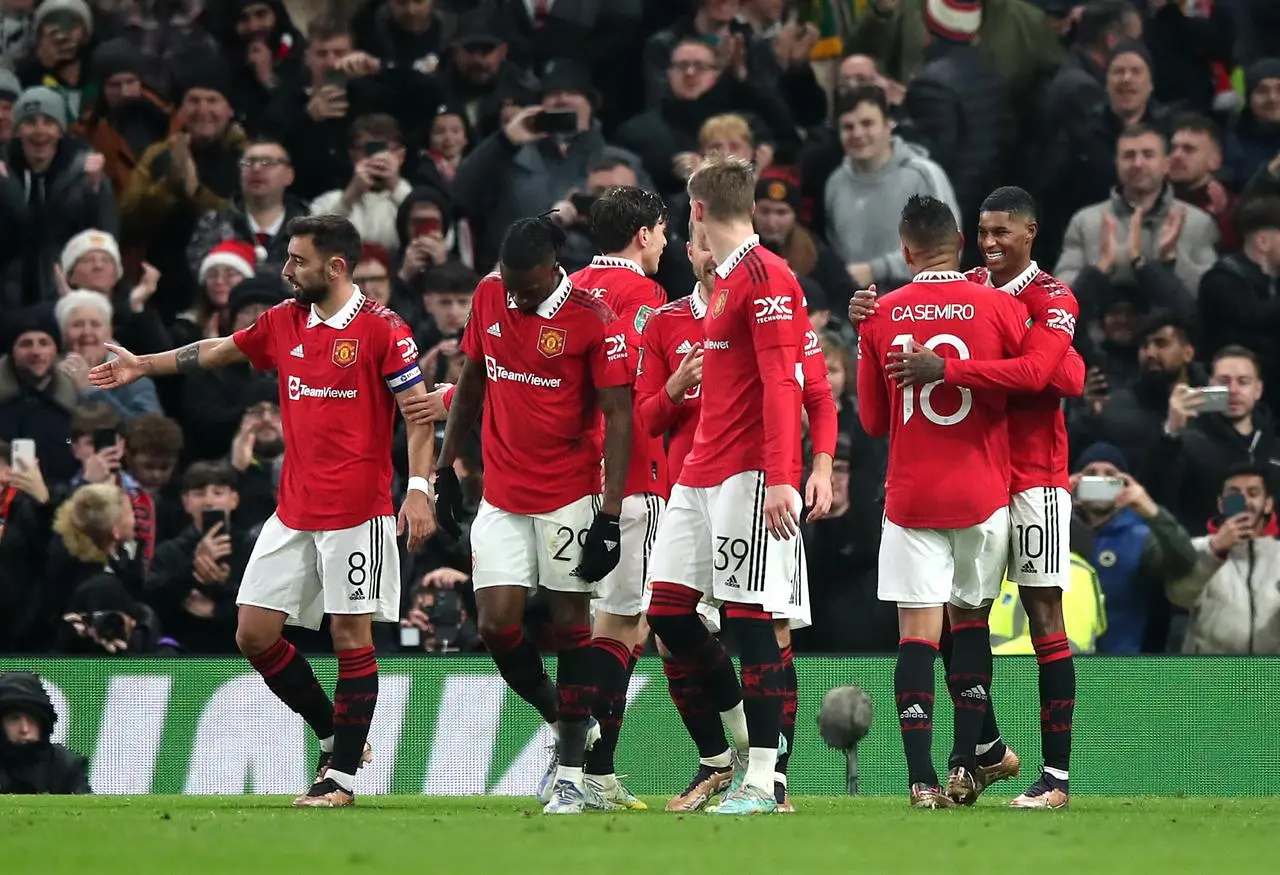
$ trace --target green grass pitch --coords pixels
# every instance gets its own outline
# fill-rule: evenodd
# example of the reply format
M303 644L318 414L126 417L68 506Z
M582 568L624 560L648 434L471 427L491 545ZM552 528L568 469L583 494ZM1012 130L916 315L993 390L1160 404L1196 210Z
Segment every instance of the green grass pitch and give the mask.
M650 812L593 812L581 817L544 818L534 800L491 797L363 797L353 810L293 810L282 797L0 797L0 837L5 875L48 875L55 872L121 872L130 875L204 875L210 873L398 872L503 875L720 872L732 875L822 873L1059 872L1135 874L1210 873L1274 858L1280 798L1074 798L1069 812L1012 811L1003 807L1008 798L994 793L970 810L909 811L904 798L798 798L796 815L746 818L666 814L661 800L649 798Z

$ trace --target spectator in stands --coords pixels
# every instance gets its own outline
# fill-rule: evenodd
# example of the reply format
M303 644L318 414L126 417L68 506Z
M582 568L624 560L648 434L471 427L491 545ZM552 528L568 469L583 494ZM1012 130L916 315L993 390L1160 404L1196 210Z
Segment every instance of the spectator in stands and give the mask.
M21 85L11 71L0 67L0 150L5 150L13 135L13 107L22 92Z
M215 61L206 61L186 74L172 132L164 142L154 144L142 156L127 188L120 200L124 246L138 245L145 249L147 260L159 269L163 278L153 306L168 320L196 301L194 275L184 256L199 216L224 209L238 188L240 175L239 162L247 139L242 129L233 120L234 112L228 96L233 92L226 73Z
M125 445L120 418L114 409L102 403L81 405L72 415L70 451L81 466L79 471L68 484L73 491L87 484L110 483L117 485L124 491L134 510L133 532L141 551L141 558L148 563L155 547L155 505L151 496L123 466Z
M496 128L504 97L513 86L536 92L536 80L509 57L509 43L504 30L491 12L481 7L463 16L453 43L437 74L439 82L450 99L457 101L468 128Z
M78 403L78 394L72 379L57 367L61 333L51 314L40 307L19 313L7 344L8 354L0 359L0 438L11 441L15 438L30 438L36 442L37 454L46 478L53 483L67 483L78 467L67 448L70 441L71 415Z
M603 157L619 158L635 171L642 166L638 156L607 144L599 122L595 117L598 96L586 68L572 60L557 60L542 80L540 104L518 111L501 130L484 139L462 162L453 183L453 196L458 208L473 219L484 219L476 246L476 265L495 265L499 243L509 224L518 217L541 214L585 187L589 168ZM573 111L578 119L575 133L550 135L536 131L534 117L549 111ZM640 181L642 188L652 184L647 178Z
M59 122L65 126L73 122L81 111L81 92L84 86L94 26L94 16L88 4L82 0L44 0L35 11L33 26L35 43L33 54L15 70L24 87L51 86L65 98L65 111Z
M424 165L429 165L435 171L444 187L450 186L463 157L475 140L472 128L464 107L459 104L442 103L430 123L427 146L420 154L420 176L426 171Z
M1214 218L1219 232L1218 252L1229 253L1239 251L1241 240L1234 221L1237 199L1216 176L1222 167L1223 157L1221 134L1214 121L1202 116L1178 116L1173 119L1168 175L1175 197L1200 208Z
M193 308L176 315L171 330L175 345L206 338L220 337L231 334L231 319L229 313L229 304L232 291L239 283L255 276L257 259L254 246L238 240L227 240L214 246L201 262L197 275L200 287L200 294Z
M1187 320L1166 311L1151 314L1136 335L1140 338L1137 354L1139 377L1131 386L1119 387L1108 373L1099 381L1097 375L1091 373L1086 397L1070 416L1070 443L1076 451L1097 441L1116 445L1137 471L1148 472L1147 454L1160 438L1167 417L1170 397L1175 385L1203 386L1207 380L1204 370L1195 360L1195 348L1191 339L1191 326Z
M1246 104L1228 135L1225 150L1226 177L1229 184L1239 188L1280 154L1280 56L1258 59L1245 70Z
M48 694L36 674L14 671L0 674L0 794L87 794L91 792L88 780L88 762L85 757L51 740L58 717Z
M1198 557L1194 569L1183 578L1165 583L1169 601L1192 612L1183 651L1190 654L1237 655L1280 655L1280 549L1273 494L1265 468L1246 464L1231 469L1223 481L1215 519L1209 524L1209 534L1192 540ZM1243 510L1227 518L1225 508L1232 496L1242 500Z
M396 216L401 204L412 190L412 184L403 178L401 173L405 158L404 140L399 124L389 115L370 115L357 118L350 129L349 157L355 170L344 188L331 190L315 198L310 208L312 214L334 213L349 218L365 242L376 243L394 252L400 247L396 227Z
M53 495L42 474L38 458L32 466L20 460L14 468L9 466L11 447L9 441L0 441L0 647L10 653L39 652L48 649L47 635L38 590L46 562L53 515L63 490Z
M368 298L384 306L391 306L391 289L390 258L385 248L375 244L364 244L361 249L360 257L352 273L353 281ZM399 312L398 301L395 310Z
M183 397L183 412L181 417L188 439L188 456L194 460L223 458L240 428L245 411L259 402L278 400L278 389L272 376L256 372L245 362L186 376ZM231 333L251 325L261 313L285 299L279 277L259 275L238 283L231 291L227 309L227 317Z
M1126 128L1116 143L1115 164L1120 183L1108 199L1077 211L1068 226L1060 258L1053 274L1070 286L1085 264L1096 264L1112 244L1116 254L1110 275L1113 282L1134 283L1135 275L1147 268L1163 267L1173 272L1189 299L1194 299L1200 279L1216 259L1217 229L1213 219L1203 211L1177 199L1167 182L1168 146L1164 133L1141 123Z
M289 237L283 230L291 219L309 214L309 206L286 192L295 177L289 155L278 142L258 141L247 144L240 160L240 187L223 210L206 213L199 219L186 250L188 262L193 275L198 276L205 259L217 244L232 240L246 243L253 247L255 269L276 273L281 271L288 256Z
M123 270L119 246L114 236L95 229L89 229L72 237L63 248L59 265L55 266L55 278L59 287L59 297L65 297L72 289L96 292L113 302L113 332L119 343L134 351L145 354L164 350L172 346L170 331L150 303L158 287L160 274L152 265L143 261L138 282L131 288L121 282Z
M1126 39L1138 38L1126 32L1127 20L1133 13L1133 7L1123 0L1094 0L1084 5L1075 24L1074 42L1062 64L1045 89L1042 110L1041 121L1046 131L1052 131L1065 120L1080 120L1088 116L1094 108L1106 100L1107 70L1115 50Z
M284 445L279 406L273 401L260 401L249 407L242 417L240 426L231 444L229 460L238 473L239 507L235 522L238 529L249 529L259 526L275 511L280 465L283 459Z
M452 200L445 192L435 186L423 185L413 189L401 204L396 216L396 226L401 265L399 273L403 281L410 283L424 271L451 261L469 262L472 258L469 243L469 235L454 221Z
M865 288L876 282L884 292L911 278L903 257L898 230L898 211L913 194L926 194L944 201L957 213L957 221L964 226L950 181L943 170L918 147L894 136L884 92L877 88L862 88L845 97L839 108L839 125L845 160L827 181L824 194L826 238L845 265L857 288Z
M783 257L798 277L813 279L826 294L826 309L845 313L854 290L851 279L842 262L823 241L799 223L800 188L789 180L779 177L759 179L756 189L755 229L765 246Z
M113 309L109 299L96 292L78 290L69 292L58 300L54 311L66 352L60 368L70 376L83 403L104 402L116 410L126 423L143 413L160 413L160 407L155 384L145 376L129 386L108 390L97 389L88 383L88 370L107 360L107 344L112 342L112 325Z
M182 508L175 478L184 443L182 427L175 421L159 413L145 413L134 419L126 428L123 468L151 498L155 519L155 539L157 543L175 536L183 525Z
M1271 407L1280 410L1280 303L1276 300L1280 286L1280 197L1271 196L1245 201L1236 217L1244 241L1242 251L1220 259L1203 277L1199 291L1199 314L1205 343L1214 350L1230 344L1241 344L1257 354L1266 400Z
M241 113L251 131L258 131L268 106L275 93L285 85L301 82L304 75L303 57L305 45L302 35L294 24L283 0L231 0L225 12L234 12L234 19L224 28L210 22L213 35L217 39L231 74L233 93L230 97Z
M33 12L36 4L35 0L6 0L0 4L0 53L12 64L22 63L30 54L34 41Z
M1270 411L1259 403L1263 387L1255 355L1245 347L1232 345L1222 348L1213 357L1210 385L1225 387L1229 392L1226 412L1202 413L1203 396L1183 383L1176 384L1171 395L1162 439L1154 447L1146 461L1152 474L1149 482L1159 483L1159 496L1187 530L1200 534L1207 520L1211 517L1227 470L1245 463L1280 471L1280 443Z
M12 257L0 302L9 308L58 297L53 268L67 240L85 228L99 228L113 233L119 226L111 183L104 176L104 159L81 142L65 134L66 108L62 95L44 86L26 90L14 105L15 135L0 163L5 169L0 182L0 224L7 229L1 249Z
M105 172L117 195L125 190L139 159L151 145L165 138L171 125L171 108L163 98L143 82L146 61L141 52L125 38L116 38L102 43L94 50L89 67L89 86L97 92L92 105L81 106L80 121L72 127L73 134L86 142L105 158Z
M1146 4L1143 38L1152 53L1156 98L1167 104L1177 102L1198 113L1226 109L1214 101L1218 97L1217 64L1231 60L1237 30L1236 21L1238 14L1231 3L1187 4L1162 2Z
M406 312L414 315L415 334L420 350L429 351L446 339L458 339L470 314L472 297L480 278L476 272L458 263L450 263L430 269L421 275L415 287L421 290L412 300L413 307Z
M407 2L366 3L352 21L356 48L378 58L385 63L412 70L425 76L435 72L444 53L457 31L457 16L437 8L436 0L418 0Z
M666 74L668 88L657 106L631 119L620 127L614 140L617 144L641 156L646 170L663 194L680 193L692 172L694 155L698 150L699 132L708 119L731 113L756 117L754 141L794 140L793 125L788 110L772 85L750 77L740 77L733 71L722 67L712 47L702 40L686 38L673 47Z
M172 539L160 544L146 585L147 599L156 609L166 630L180 640L188 653L235 654L236 598L240 581L258 532L238 526L232 513L239 507L238 472L227 462L196 462L185 473L182 483L181 503L186 517L186 527Z
M1098 643L1097 653L1132 654L1163 651L1167 628L1168 605L1164 595L1164 585L1187 574L1195 565L1196 557L1190 538L1169 512L1155 503L1140 483L1128 473L1126 458L1113 444L1095 443L1086 448L1079 458L1071 482L1074 493L1080 477L1122 478L1125 486L1112 501L1075 501L1076 512L1095 531L1094 555L1089 557L1101 580L1107 616L1107 630Z
M136 598L127 583L114 568L108 571L98 571L79 584L71 595L67 612L62 615L57 634L56 653L96 657L134 655L175 656L179 651L177 641L162 635L158 619L152 608Z
M470 652L480 649L481 643L474 621L466 609L458 590L471 579L466 573L450 567L439 567L426 574L421 581L408 592L408 607L401 622L401 650L406 653L429 653Z
M145 575L143 554L136 538L134 509L127 493L114 482L88 483L75 491L56 511L53 527L54 537L50 550L44 591L47 616L58 619L60 628L66 621L64 615L73 610L73 598L80 586L105 572L117 576L126 596L135 599L141 596ZM135 619L139 614L129 611Z

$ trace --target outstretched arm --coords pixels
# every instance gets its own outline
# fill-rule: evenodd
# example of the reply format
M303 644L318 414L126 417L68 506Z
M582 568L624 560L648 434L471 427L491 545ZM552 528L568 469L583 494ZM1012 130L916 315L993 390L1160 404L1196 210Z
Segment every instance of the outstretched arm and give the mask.
M176 349L139 357L147 376L163 376L216 368L236 363L249 361L249 357L239 348L232 337L224 337L200 340Z

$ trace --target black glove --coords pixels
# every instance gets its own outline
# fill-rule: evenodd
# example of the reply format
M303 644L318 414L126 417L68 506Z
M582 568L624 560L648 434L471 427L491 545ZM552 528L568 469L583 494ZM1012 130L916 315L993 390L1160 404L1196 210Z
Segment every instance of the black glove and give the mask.
M450 465L437 469L435 483L436 502L435 509L437 521L440 528L456 538L461 537L461 525L460 520L463 514L463 499L460 485L454 468Z
M583 580L594 583L602 579L617 567L620 557L620 532L619 517L601 512L596 513L582 549L580 563L572 573Z

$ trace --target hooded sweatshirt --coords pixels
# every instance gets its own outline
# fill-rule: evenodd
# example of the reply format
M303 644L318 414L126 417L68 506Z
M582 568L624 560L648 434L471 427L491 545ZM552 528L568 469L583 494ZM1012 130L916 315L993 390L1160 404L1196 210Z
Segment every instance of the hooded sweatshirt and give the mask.
M927 150L894 136L889 161L877 170L863 171L847 157L827 181L824 192L827 240L846 265L861 262L869 262L876 282L886 291L912 278L902 255L898 228L900 211L912 194L930 195L947 203L956 214L958 222L962 222L953 188L942 168L929 159Z

